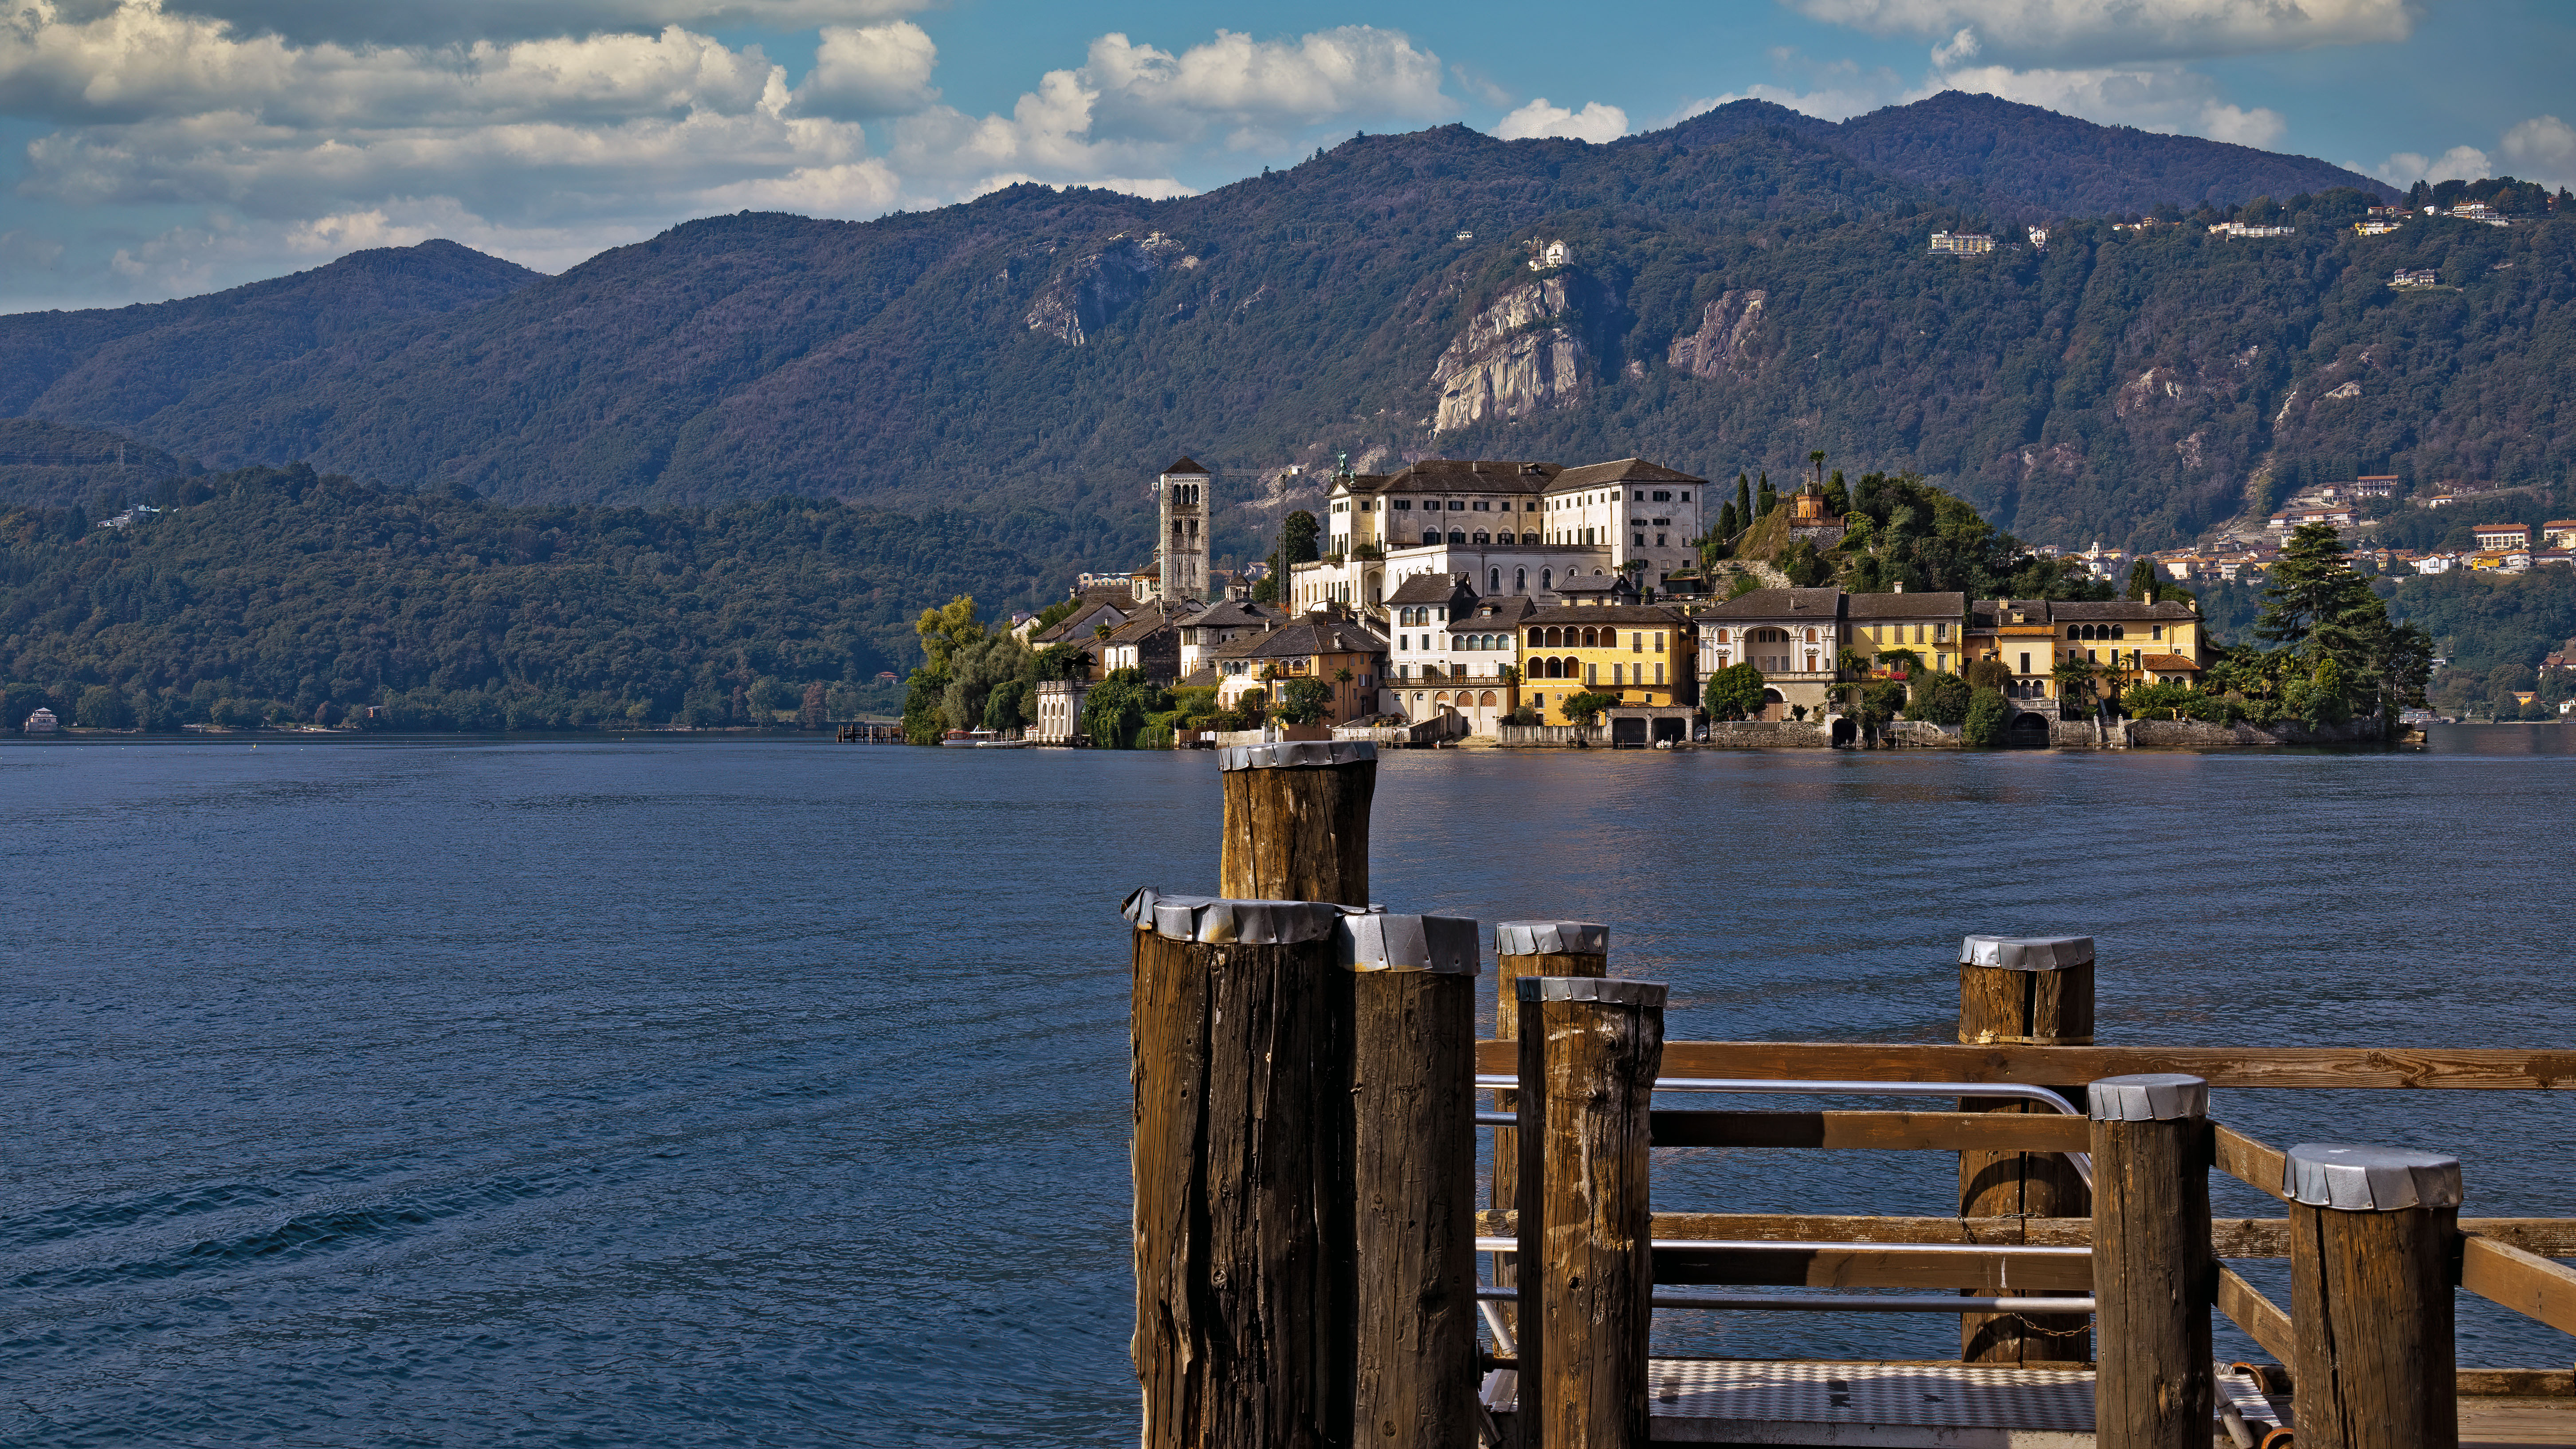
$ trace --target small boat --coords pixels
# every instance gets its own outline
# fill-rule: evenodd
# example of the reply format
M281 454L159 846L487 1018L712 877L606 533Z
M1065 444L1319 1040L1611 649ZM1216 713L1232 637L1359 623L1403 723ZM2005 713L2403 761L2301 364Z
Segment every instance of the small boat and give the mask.
M984 748L1005 749L1026 747L1023 740L1003 737L1000 733L988 728L978 728L971 731L949 730L943 735L942 746L949 748Z

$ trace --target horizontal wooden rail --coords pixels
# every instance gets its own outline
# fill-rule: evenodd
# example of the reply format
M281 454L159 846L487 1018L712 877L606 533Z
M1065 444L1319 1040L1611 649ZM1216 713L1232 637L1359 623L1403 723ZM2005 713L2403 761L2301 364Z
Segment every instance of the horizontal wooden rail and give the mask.
M1682 1239L1943 1244L2089 1246L2093 1238L2090 1218L1981 1218L1732 1213L1654 1213L1650 1232L1657 1241ZM2576 1218L2462 1218L2459 1229L2542 1257L2576 1257ZM2286 1218L2214 1218L2212 1239L2214 1257L2233 1260L2286 1258L2289 1253ZM1479 1212L1477 1232L1491 1237L1517 1234L1516 1218L1509 1210Z
M1656 1110L1650 1115L1653 1147L1702 1147L2040 1152L2082 1152L2090 1150L2090 1125L2083 1117L1955 1112L1770 1112L1719 1110Z
M2290 1315L2265 1297L2234 1270L2220 1266L2215 1297L2218 1310L2252 1337L2266 1352L2286 1364L2294 1359L2294 1337Z
M2492 1237L2468 1231L2464 1221L2459 1285L2510 1309L2565 1332L2576 1333L2576 1270Z
M1976 1290L2007 1295L2029 1291L2090 1291L2093 1281L2089 1256L2031 1257L1953 1248L1943 1252L1934 1245L1894 1245L1872 1249L1838 1247L1813 1250L1655 1250L1653 1271L1656 1284L1750 1286L1887 1287Z
M2213 1165L2219 1170L2275 1198L2282 1198L2286 1154L2220 1124L2214 1126Z
M2214 1087L2324 1089L2456 1089L2543 1090L2576 1089L2576 1050L2529 1049L2032 1046L2020 1044L1910 1044L1667 1041L1661 1069L1663 1076L1748 1079L2079 1083L2114 1075L2179 1071L2204 1078ZM1486 1040L1478 1044L1478 1071L1493 1074L1517 1072L1517 1043Z

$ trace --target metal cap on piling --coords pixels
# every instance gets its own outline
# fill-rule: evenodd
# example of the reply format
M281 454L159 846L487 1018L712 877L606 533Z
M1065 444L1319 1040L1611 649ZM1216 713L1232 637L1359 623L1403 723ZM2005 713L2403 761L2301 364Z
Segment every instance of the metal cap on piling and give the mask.
M1545 1001L1589 1001L1662 1009L1668 989L1664 984L1612 978L1571 977L1522 977L1515 983L1517 1001L1524 1004Z
M1504 921L1497 925L1497 949L1499 955L1582 954L1607 954L1609 930L1606 924L1580 921Z
M2094 939L2088 936L2041 938L2022 938L1972 934L1963 938L1959 960L1960 965L2023 971L2054 971L2095 962Z
M2178 1072L2128 1075L2095 1080L2087 1086L2088 1115L2094 1121L2171 1121L2205 1117L2208 1112L2208 1087L2205 1079Z
M1377 747L1373 742L1330 740L1290 741L1223 747L1218 751L1220 772L1251 769L1300 768L1334 766L1377 760Z
M1349 914L1343 907L1321 902L1264 900L1235 900L1160 892L1142 887L1122 902L1122 914L1141 931L1150 931L1170 939L1213 944L1272 945L1321 940L1332 936Z
M2302 1144L2291 1147L2284 1156L2283 1195L2303 1205L2349 1212L2386 1212L2418 1208L2456 1208L2463 1200L2462 1174L2457 1158L2438 1153L2356 1144Z
M1468 918L1372 913L1345 915L1336 936L1339 963L1354 971L1414 971L1473 976L1480 971L1480 925Z

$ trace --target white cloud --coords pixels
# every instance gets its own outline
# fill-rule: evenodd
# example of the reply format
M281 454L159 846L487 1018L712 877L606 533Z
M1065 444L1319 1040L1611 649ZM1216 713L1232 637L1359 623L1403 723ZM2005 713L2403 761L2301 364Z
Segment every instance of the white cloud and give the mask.
M2554 115L2542 115L2523 120L2504 132L2500 149L2526 179L2545 180L2561 187L2576 184L2576 128Z
M1752 99L1770 102L1817 118L1834 122L1932 93L1909 86L1903 78L1884 66L1865 73L1854 61L1816 62L1788 47L1775 47L1767 54L1776 73L1803 78L1806 88L1759 83L1743 89L1687 102L1662 123L1668 126L1737 100Z
M1880 35L1910 34L1929 40L1974 29L1985 49L2006 60L2072 63L2188 59L2406 39L2415 20L2409 0L1786 0L1811 18Z
M2489 157L2477 148L2463 145L2452 147L2437 158L2429 159L2418 153L2394 153L2386 161L2370 169L2383 180L2399 188L2411 187L2416 181L2477 180L2493 174Z
M2107 124L2125 125L2161 133L2185 133L2256 147L2270 146L2286 132L2286 123L2278 113L2265 108L2244 109L2221 100L2213 80L2178 66L2019 70L1997 64L1939 73L1931 87L1989 94Z
M1628 119L1623 109L1596 101L1587 103L1580 112L1552 104L1541 96L1505 115L1492 133L1505 140L1541 137L1566 137L1603 145L1628 133Z
M1978 56L1982 48L1972 27L1963 27L1949 40L1933 48L1931 58L1934 65L1946 69Z
M906 114L935 102L940 92L930 85L938 48L927 33L908 20L867 27L826 27L821 31L815 66L795 92L797 112L854 119Z
M1272 42L1220 30L1214 41L1173 54L1113 33L1093 41L1083 67L1049 72L1004 115L972 116L938 105L895 121L890 155L900 172L924 186L945 177L949 196L978 194L1017 176L1118 187L1145 195L1179 189L1169 172L1187 148L1214 143L1230 150L1275 149L1297 130L1327 121L1432 119L1453 107L1441 90L1441 62L1401 33L1356 25Z
M1268 40L1227 31L1176 52L1104 34L1078 67L1050 72L1006 114L975 118L938 103L936 43L903 15L923 0L527 0L510 8L520 28L589 26L586 31L388 43L353 19L334 32L319 0L219 0L221 14L195 0L13 0L0 25L0 114L38 122L17 186L32 211L0 237L0 295L126 300L220 287L357 249L443 236L541 268L557 268L693 216L751 208L854 217L961 198L1024 178L1163 197L1189 194L1176 169L1219 152L1281 147L1309 128L1428 120L1451 114L1440 59L1399 32L1357 25ZM814 67L797 90L757 46L733 46L679 21L688 16L822 26ZM457 0L446 12L482 14L499 0Z
M656 32L673 25L703 30L726 26L786 32L830 25L857 25L926 9L927 0L432 0L428 3L372 3L368 0L178 0L175 8L229 24L245 35L272 34L298 44L409 45L590 35L605 32Z

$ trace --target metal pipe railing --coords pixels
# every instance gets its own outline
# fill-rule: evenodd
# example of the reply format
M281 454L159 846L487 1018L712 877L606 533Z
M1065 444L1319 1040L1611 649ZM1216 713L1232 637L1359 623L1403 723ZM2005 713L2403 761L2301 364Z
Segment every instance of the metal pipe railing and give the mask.
M2034 1258L2090 1258L2091 1247L2011 1244L1985 1245L1965 1243L1897 1243L1851 1240L1795 1240L1659 1239L1650 1241L1650 1251L1769 1251L1792 1252L1833 1251L1883 1252L1930 1254L1974 1254ZM1475 1240L1476 1252L1517 1252L1521 1249L1517 1238L1482 1235Z
M1914 1296L1834 1294L1776 1294L1658 1289L1650 1299L1655 1308L1770 1311L1964 1313L2006 1313L2089 1314L2096 1310L2097 1300L2090 1296L2046 1297L2006 1296ZM1519 1289L1479 1287L1478 1299L1499 1302L1518 1302Z

